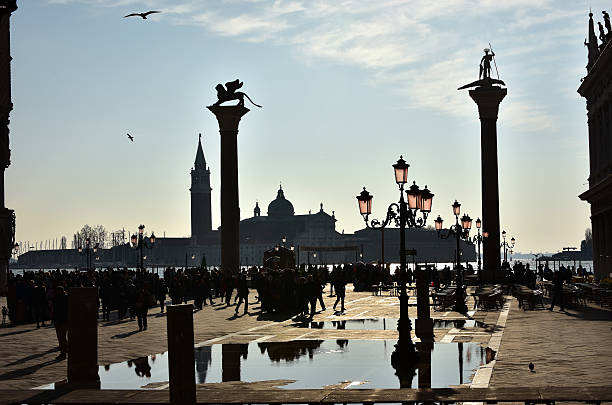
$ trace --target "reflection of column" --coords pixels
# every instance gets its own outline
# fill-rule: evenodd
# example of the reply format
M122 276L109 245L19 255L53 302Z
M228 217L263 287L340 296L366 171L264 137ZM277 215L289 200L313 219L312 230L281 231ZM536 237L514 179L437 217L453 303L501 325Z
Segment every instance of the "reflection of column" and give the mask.
M434 347L433 341L429 341L425 342L419 342L416 344L419 355L418 370L418 388L431 388L431 353Z
M193 307L190 303L181 305L171 305L167 307L167 328L168 350L168 360L170 391L170 404L193 404L196 400L194 360L194 339L193 316Z
M499 105L507 93L507 89L496 86L481 86L469 91L470 96L478 105L481 124L481 158L482 200L482 213L483 243L483 268L489 281L498 274L500 266L500 253L499 249L500 243L499 204L498 170L497 145L497 131L496 127Z
M241 381L241 357L247 358L248 350L248 344L222 344L222 382L235 381Z
M239 272L240 259L239 240L239 222L240 218L239 205L238 174L237 142L238 128L241 117L251 110L243 106L209 106L208 109L216 116L219 126L221 138L221 253L221 266L223 271L235 273Z
M459 341L458 346L459 366L459 384L463 384L463 343Z
M11 98L10 43L10 21L11 13L17 9L16 0L0 0L0 295L6 295L8 265L14 244L14 210L5 209L4 171L10 165L9 130L9 116L13 106Z
M211 363L211 346L204 346L198 347L195 351L195 358L198 383L202 384L206 382L207 371L209 366Z

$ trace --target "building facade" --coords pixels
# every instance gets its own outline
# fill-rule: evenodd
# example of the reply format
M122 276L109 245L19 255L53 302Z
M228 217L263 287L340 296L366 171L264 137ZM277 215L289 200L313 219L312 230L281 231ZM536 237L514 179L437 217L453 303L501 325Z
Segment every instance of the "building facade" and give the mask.
M578 93L586 99L588 123L589 158L589 189L578 197L590 203L593 241L593 259L595 278L600 279L612 276L612 124L612 30L609 16L604 10L603 14L604 26L599 22L599 40L595 33L593 14L589 13L588 35L589 39L585 44L588 48L587 74L582 80Z

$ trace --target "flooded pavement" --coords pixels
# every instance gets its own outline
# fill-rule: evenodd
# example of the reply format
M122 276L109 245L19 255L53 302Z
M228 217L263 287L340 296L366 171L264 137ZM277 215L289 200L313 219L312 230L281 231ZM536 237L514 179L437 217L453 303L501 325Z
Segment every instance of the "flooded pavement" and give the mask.
M400 383L391 364L391 355L394 350L395 340L368 341L364 340L300 340L287 342L253 342L246 344L218 344L195 348L196 384L237 381L250 382L273 380L286 380L279 383L280 388L294 389L309 388L321 388L332 385L347 388L400 388ZM431 354L431 387L435 388L468 383L474 373L486 360L486 350L477 343L433 343ZM99 367L102 389L133 389L147 386L163 388L168 380L167 352L125 362ZM418 387L419 379L417 370L412 382L412 387Z
M317 329L357 330L397 330L397 326L398 318L370 318L366 319L355 319L332 321L310 322L297 322L291 325L293 327ZM434 329L468 328L472 328L476 327L485 328L485 324L472 319L468 320L450 320L434 319ZM415 319L411 319L414 329Z

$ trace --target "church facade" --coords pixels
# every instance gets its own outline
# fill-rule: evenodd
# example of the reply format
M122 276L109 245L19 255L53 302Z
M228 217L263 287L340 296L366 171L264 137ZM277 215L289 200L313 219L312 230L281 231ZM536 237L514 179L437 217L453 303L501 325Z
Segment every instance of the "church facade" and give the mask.
M253 209L253 216L240 221L240 266L263 265L263 253L277 245L283 244L288 248L293 246L298 264L330 264L360 261L395 263L399 262L399 229L375 230L365 229L349 234L337 232L335 212L326 213L322 202L316 213L296 214L293 205L286 197L284 189L280 185L275 198L268 204L266 215L262 215L258 201ZM220 236L221 228L212 230L212 215L211 206L212 192L209 167L206 162L200 136L198 142L194 166L190 172L191 180L191 237L178 238L157 236L154 248L146 251L145 265L150 268L171 266L188 267L204 265L219 266L221 262ZM455 255L455 241L438 239L435 229L409 229L406 233L406 249L416 250L415 262L452 262ZM18 268L84 267L85 259L74 250L59 250L31 251L19 256ZM139 253L127 244L99 250L95 261L96 267L137 267ZM466 261L476 261L474 245L461 242L462 258Z

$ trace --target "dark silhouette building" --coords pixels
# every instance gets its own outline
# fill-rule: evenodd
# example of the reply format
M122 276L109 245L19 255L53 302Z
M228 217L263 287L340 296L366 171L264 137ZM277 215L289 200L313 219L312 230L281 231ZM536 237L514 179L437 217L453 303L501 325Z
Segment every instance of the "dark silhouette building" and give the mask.
M280 185L276 197L267 205L267 215L261 215L261 209L256 201L252 217L241 220L239 226L240 266L263 265L264 253L282 242L282 237L286 238L285 247L294 246L297 263L328 264L359 261L370 262L383 260L387 263L398 263L400 249L398 228L386 229L384 240L380 230L364 229L351 234L336 231L336 212L326 213L322 202L317 213L296 214L293 204L286 198L284 189ZM145 266L150 267L177 266L219 266L221 262L220 234L223 228L212 230L210 170L205 161L202 145L199 138L194 166L191 172L191 237L165 237L157 236L154 248L146 252ZM452 262L455 254L455 240L440 240L435 230L429 229L409 229L406 233L406 247L417 251L415 262ZM85 267L85 257L73 249L29 251L19 256L19 264L15 268ZM99 249L94 263L96 267L118 266L137 267L139 253L127 244L107 248ZM462 261L475 261L475 247L461 241Z
M191 171L191 186L190 190L191 196L191 229L192 237L201 243L211 236L212 228L211 199L210 170L207 166L201 142L201 133L199 137L194 167Z
M588 122L589 156L589 189L579 196L583 200L589 202L591 206L591 213L593 244L593 261L595 277L599 279L609 276L612 265L612 113L612 37L609 20L605 21L607 33L601 30L599 43L595 31L593 14L589 12L588 40L585 44L588 48L587 74L582 80L578 93L586 99Z
M9 118L13 107L11 95L11 66L10 45L10 16L17 8L16 0L0 0L0 295L6 294L8 265L12 254L15 242L15 229L16 223L14 210L5 207L4 175L11 162L11 153L9 141Z

